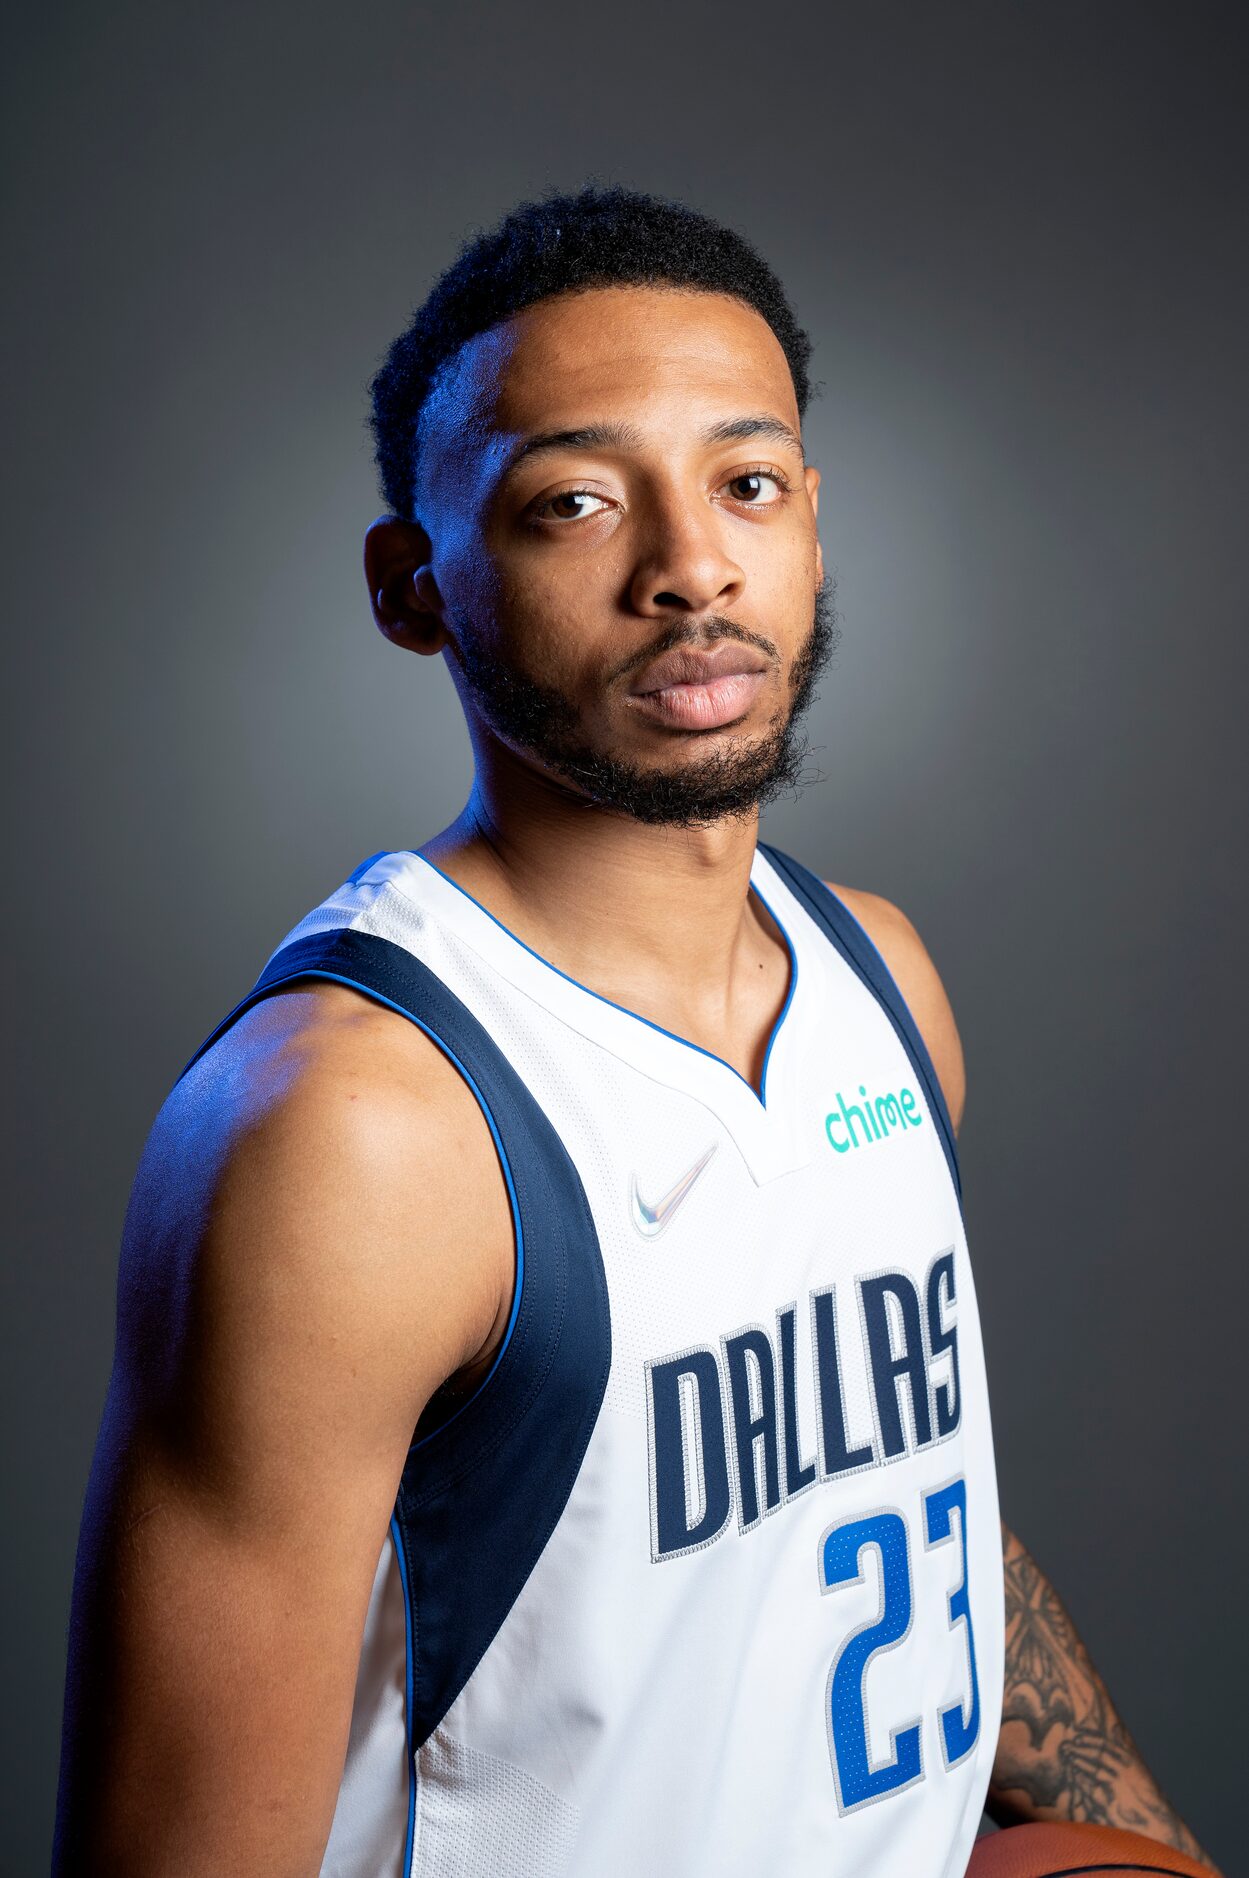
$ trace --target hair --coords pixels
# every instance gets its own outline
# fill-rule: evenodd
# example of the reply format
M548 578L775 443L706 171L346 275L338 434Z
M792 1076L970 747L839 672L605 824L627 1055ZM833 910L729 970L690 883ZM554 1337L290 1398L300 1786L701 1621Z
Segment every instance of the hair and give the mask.
M370 385L372 429L381 494L390 511L403 519L414 519L420 416L441 371L469 340L542 300L605 286L654 284L729 295L754 308L770 326L787 358L801 419L813 390L807 372L813 344L797 323L779 278L753 247L733 229L680 203L622 187L587 184L575 193L552 193L517 205L494 230L471 235L390 348Z

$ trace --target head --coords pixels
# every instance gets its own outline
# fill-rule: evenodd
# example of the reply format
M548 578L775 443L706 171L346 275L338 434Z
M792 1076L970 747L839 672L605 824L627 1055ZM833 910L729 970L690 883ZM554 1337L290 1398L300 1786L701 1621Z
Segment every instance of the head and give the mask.
M810 349L771 270L737 234L687 208L632 191L592 188L522 206L464 250L393 344L373 384L373 429L387 514L369 529L364 559L376 622L397 646L448 659L481 770L521 764L587 805L654 823L693 825L750 813L798 781L806 751L796 731L837 635L816 529L819 472L806 463L801 437Z

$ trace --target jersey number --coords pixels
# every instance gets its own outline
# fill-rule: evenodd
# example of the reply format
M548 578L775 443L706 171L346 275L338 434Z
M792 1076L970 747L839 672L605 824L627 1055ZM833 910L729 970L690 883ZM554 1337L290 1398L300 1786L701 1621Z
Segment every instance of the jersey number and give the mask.
M820 1582L822 1593L863 1581L863 1554L871 1548L877 1556L880 1581L880 1609L875 1620L850 1633L833 1661L827 1685L826 1710L830 1751L839 1809L843 1814L922 1781L921 1717L890 1728L890 1756L874 1766L870 1755L862 1684L871 1659L904 1641L914 1620L909 1532L902 1513L890 1508L830 1527L820 1542ZM926 1551L952 1540L951 1515L957 1511L961 1580L948 1597L949 1626L963 1625L968 1665L969 1706L956 1702L937 1711L944 1764L950 1769L971 1753L980 1733L980 1701L967 1578L965 1480L959 1477L921 1497L921 1528Z

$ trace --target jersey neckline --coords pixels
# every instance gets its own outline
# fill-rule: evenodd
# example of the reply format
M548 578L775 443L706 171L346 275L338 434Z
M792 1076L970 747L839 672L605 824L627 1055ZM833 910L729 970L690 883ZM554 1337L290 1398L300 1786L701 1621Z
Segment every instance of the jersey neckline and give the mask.
M708 1059L738 1079L763 1110L767 1111L768 1072L775 1044L785 1024L795 997L799 978L799 966L796 948L784 923L758 886L753 862L749 887L773 920L783 939L789 957L789 975L786 996L770 1030L765 1048L759 1090L727 1059L606 996L567 973L529 945L456 880L424 856L410 850L414 858L436 873L505 935L540 965L579 991L679 1045Z
M799 1105L801 1036L815 1032L822 999L821 976L811 956L802 907L758 845L751 864L750 885L782 934L791 963L787 994L767 1039L760 1092L726 1059L593 990L538 953L432 861L412 850L393 851L354 877L359 887L384 882L410 902L426 910L515 986L573 1028L656 1081L687 1094L713 1113L734 1139L757 1182L805 1164L814 1151Z

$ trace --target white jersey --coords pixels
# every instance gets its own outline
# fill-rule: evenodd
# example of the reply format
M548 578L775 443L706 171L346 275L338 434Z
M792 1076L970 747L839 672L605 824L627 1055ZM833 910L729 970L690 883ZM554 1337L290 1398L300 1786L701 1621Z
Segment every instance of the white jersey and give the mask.
M472 1399L410 1449L364 1628L350 1741L322 1878L737 1878L962 1878L978 1828L999 1727L1004 1637L1001 1543L984 1362L949 1118L923 1042L878 952L844 905L797 861L759 842L750 881L788 941L791 989L769 1040L761 1095L730 1064L593 992L543 960L435 866L411 851L375 854L291 932L197 1057L256 999L308 976L350 984L418 1024L465 1076L491 1130L510 1193L516 1246L516 1292L502 1350Z

